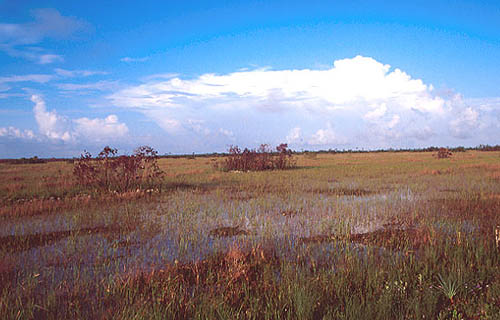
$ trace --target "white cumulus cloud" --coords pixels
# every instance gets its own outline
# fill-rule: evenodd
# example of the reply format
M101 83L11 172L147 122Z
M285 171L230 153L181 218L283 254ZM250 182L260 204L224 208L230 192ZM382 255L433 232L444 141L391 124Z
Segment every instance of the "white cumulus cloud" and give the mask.
M286 137L286 142L289 144L303 144L302 131L300 127L293 127L295 128L291 129Z
M40 96L34 95L31 97L31 101L36 104L33 109L34 114L40 133L46 137L53 140L62 140L68 142L73 139L73 135L70 129L71 124L69 120L63 117L59 116L55 110L49 111L47 110L45 102Z
M90 119L85 117L74 120L75 126L75 132L81 136L96 141L104 140L110 137L121 137L125 136L128 132L128 127L123 123L119 123L117 115L110 115L103 119L98 118Z
M466 105L463 98L459 95L453 97L441 96L433 87L397 68L381 63L370 57L357 56L353 58L336 60L331 68L318 70L306 69L279 70L265 69L249 70L245 69L225 74L206 73L188 80L174 74L164 78L144 78L144 83L124 88L113 93L107 98L116 106L133 109L145 113L171 133L178 129L189 125L189 120L195 115L199 120L217 119L231 124L230 130L253 135L250 140L260 139L268 141L262 130L269 130L269 136L276 135L277 130L272 126L283 128L280 134L289 142L302 140L304 144L324 146L346 143L356 143L361 136L367 147L395 146L412 141L440 142L432 139L467 139L480 130L491 130L495 125L491 119L498 116L498 105ZM249 117L256 122L265 122L270 124L258 126L249 121ZM260 129L252 131L252 126ZM332 124L325 128L324 123ZM300 124L300 129L293 128Z
M281 105L280 109L299 108L310 108L327 110L335 108L351 108L367 102L372 105L378 102L388 102L401 108L438 113L443 112L444 100L432 95L432 88L426 85L420 80L411 79L410 76L398 69L390 72L390 66L382 64L371 58L359 56L352 59L337 60L330 70L257 70L236 72L224 75L206 74L194 79L184 80L177 77L164 81L147 83L137 86L124 89L110 96L111 100L117 105L125 107L146 108L184 107L191 104L210 106L214 104L230 108L245 107L259 107L270 102Z
M339 136L333 129L332 125L329 122L326 129L319 129L316 133L311 136L308 142L310 145L315 146L321 146L332 145L343 144L346 142L345 138Z
M458 114L457 118L453 119L450 123L450 130L452 135L456 137L462 138L466 138L473 133L474 129L481 125L479 119L479 112L475 110L470 107L467 107Z
M35 135L32 130L21 130L17 128L10 126L8 127L0 127L0 137L8 137L24 139L30 139L30 140L35 138Z
M47 110L45 102L39 95L33 95L30 100L35 103L33 110L38 129L42 137L53 141L74 142L96 142L124 137L128 134L128 127L123 123L119 122L117 115L110 115L103 119L99 118L95 118L91 119L86 117L75 119L69 119L60 115L54 110Z

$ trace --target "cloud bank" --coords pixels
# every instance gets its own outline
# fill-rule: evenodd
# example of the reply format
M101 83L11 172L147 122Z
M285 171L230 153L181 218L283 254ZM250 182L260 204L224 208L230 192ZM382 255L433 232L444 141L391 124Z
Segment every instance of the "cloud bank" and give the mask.
M140 84L127 86L121 81L102 80L84 84L77 79L107 74L101 71L54 69L54 74L34 74L0 77L0 93L7 95L12 84L30 82L59 89L60 94L71 95L91 92L103 94L100 106L112 105L131 112L138 121L132 124L134 135L129 133L129 127L112 114L96 118L90 117L70 118L48 108L43 98L36 94L31 97L36 128L18 128L9 124L0 128L0 152L7 153L18 141L31 142L24 150L33 150L31 146L62 146L76 155L84 149L120 144L132 147L148 143L162 152L183 153L225 151L230 144L253 148L263 143L275 145L286 141L294 150L343 149L414 148L432 146L476 146L480 144L497 144L500 130L500 97L467 99L458 93L442 92L401 70L367 57L357 57L335 61L331 68L318 70L306 69L297 70L243 69L227 74L205 74L189 79L174 73L156 74L140 78ZM53 82L62 79L75 79L78 83ZM156 128L148 123L148 119L156 123Z
M433 86L411 76L403 71L369 57L357 56L350 59L336 60L331 68L324 70L272 70L268 69L244 70L226 74L204 74L192 79L183 79L178 76L164 79L146 79L144 83L117 91L108 97L112 104L144 113L159 124L170 134L190 130L189 119L200 119L196 129L200 133L202 124L210 128L218 126L233 133L237 141L245 137L250 141L275 142L286 140L296 147L338 147L349 145L372 148L429 145L459 144L473 138L487 137L493 132L498 132L499 103L494 103L487 108L478 103L465 100L460 94L444 96L437 93Z

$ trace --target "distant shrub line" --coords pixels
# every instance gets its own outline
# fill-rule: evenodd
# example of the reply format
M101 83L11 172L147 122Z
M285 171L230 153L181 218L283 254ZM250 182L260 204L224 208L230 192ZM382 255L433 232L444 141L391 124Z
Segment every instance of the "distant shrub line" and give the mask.
M33 156L35 157L28 158L24 158L16 159L12 160L11 164L42 164L47 162L47 160L38 158L37 156Z
M289 149L287 144L281 144L276 147L276 151L274 153L268 144L263 144L257 149L250 149L246 148L242 150L237 146L231 146L229 149L229 155L227 156L221 161L215 164L215 168L225 171L254 171L290 169L296 166L296 162L292 157L292 151Z
M113 191L122 192L139 189L148 189L152 188L159 189L161 186L162 171L158 166L157 161L158 157L157 152L152 148L147 146L143 146L136 149L134 155L117 155L118 150L106 146L95 159L91 154L85 151L78 160L74 161L73 173L77 181L81 186L102 191Z
M318 154L333 154L340 153L338 154L351 153L369 153L398 152L438 152L441 147L432 146L425 148L404 148L396 149L392 148L386 149L371 149L367 150L361 149L334 149L311 151L310 150L296 151L291 150L291 154L303 154L310 158L314 158ZM230 150L225 153L216 153L218 152L199 154L167 154L159 156L161 158L185 158L189 159L209 157L225 157L231 154ZM474 147L465 147L461 146L455 147L446 147L449 151L454 153L470 151L500 151L500 145L491 146L489 145L481 145Z
M343 149L341 150L337 149L333 149L313 151L308 151L306 150L301 153L316 153L320 154L333 153L369 153L398 152L440 152L438 151L444 147L438 147L433 146L425 148L405 148L395 149L391 148L387 149L372 149L368 150L358 149L353 150L351 149ZM481 145L474 147L465 147L461 146L455 147L448 147L444 148L453 153L469 151L500 151L500 145L491 146L489 145Z
M440 147L431 146L426 148L405 148L395 149L391 148L387 149L368 149L370 150L358 149L334 149L311 151L307 150L299 151L289 151L293 154L304 154L313 159L314 154L357 153L370 153L393 152L439 152ZM0 163L21 164L27 164L42 163L60 161L66 161L69 163L74 163L75 161L79 161L79 158L39 158L35 156L31 158L9 159L0 159ZM199 157L203 158L224 157L228 155L228 153L222 153L214 152L212 153L194 154L196 153L188 154L169 154L157 155L157 158L181 158L194 159ZM488 145L481 145L474 147L465 147L461 146L455 147L446 147L450 152L481 151L500 151L500 145L496 145L492 146Z

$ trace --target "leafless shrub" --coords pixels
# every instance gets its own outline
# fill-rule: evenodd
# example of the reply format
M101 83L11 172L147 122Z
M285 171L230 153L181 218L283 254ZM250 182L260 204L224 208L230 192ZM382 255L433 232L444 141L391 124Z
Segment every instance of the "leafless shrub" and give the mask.
M280 170L296 167L296 163L292 157L292 151L288 148L287 144L281 144L276 147L276 151L274 153L268 144L262 144L257 150L245 148L243 151L237 146L231 146L229 149L229 154L223 161L216 164L216 167L224 171L230 171L234 170L241 171L247 171Z
M106 146L95 159L87 150L82 154L79 160L75 161L73 171L74 176L79 184L85 187L97 189L103 191L112 191L123 192L138 189L160 189L161 185L162 170L158 166L157 161L158 157L157 152L152 148L148 146L142 146L136 149L134 154L130 156L125 155L117 156L117 149Z

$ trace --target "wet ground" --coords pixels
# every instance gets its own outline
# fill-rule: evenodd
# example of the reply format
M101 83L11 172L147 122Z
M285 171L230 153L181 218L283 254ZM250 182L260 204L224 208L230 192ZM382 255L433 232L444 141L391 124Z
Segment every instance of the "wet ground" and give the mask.
M358 252L360 259L368 248L375 248L383 254L401 253L402 248L416 250L429 241L428 230L412 224L410 217L404 221L392 220L385 214L389 209L394 212L410 212L417 204L418 198L408 189L381 194L353 189L353 192L315 192L314 196L307 199L292 195L285 199L271 195L264 199L247 198L223 203L216 194L197 194L194 202L192 194L180 194L175 197L175 202L160 203L152 209L124 221L117 219L102 225L75 227L82 224L62 216L29 218L3 224L0 233L0 250L11 259L3 272L37 273L39 280L55 284L65 281L69 283L85 278L95 280L138 270L149 270L175 262L192 263L216 254L221 254L236 247L248 249L259 246L272 249L279 259L293 260L307 264L335 264L335 256L341 256L345 250Z

